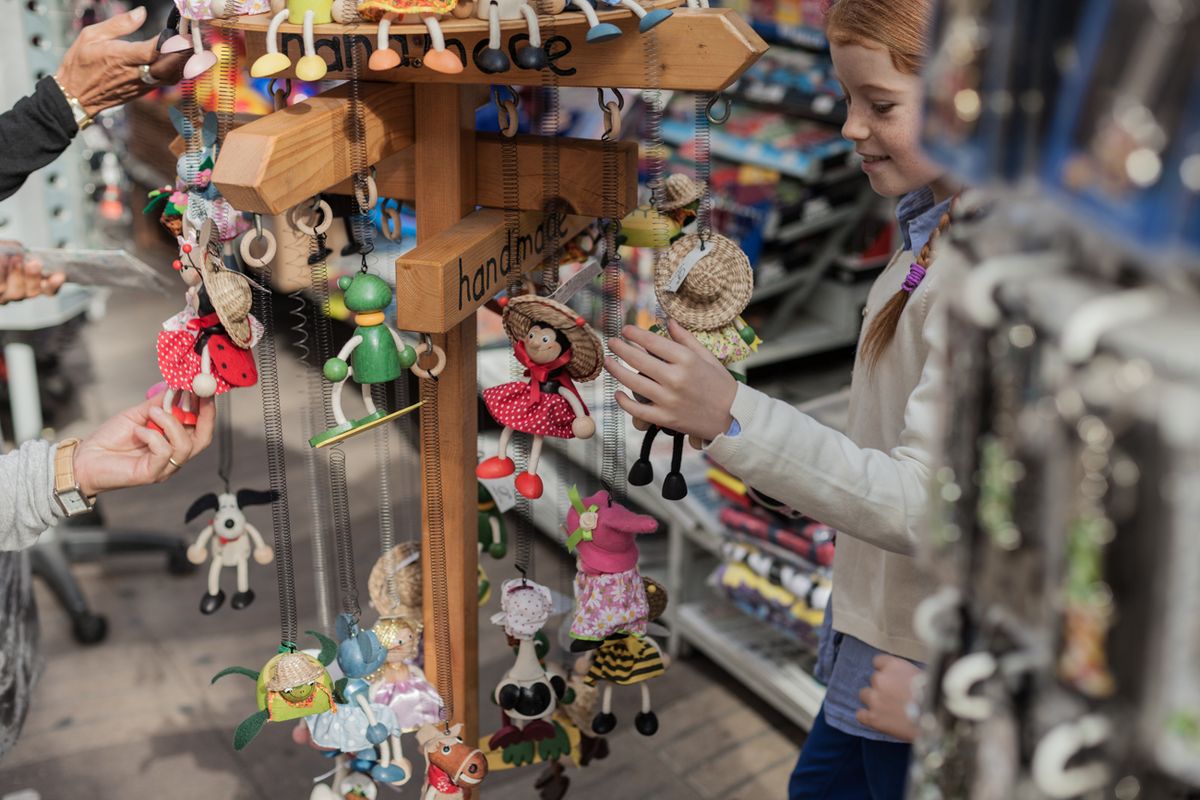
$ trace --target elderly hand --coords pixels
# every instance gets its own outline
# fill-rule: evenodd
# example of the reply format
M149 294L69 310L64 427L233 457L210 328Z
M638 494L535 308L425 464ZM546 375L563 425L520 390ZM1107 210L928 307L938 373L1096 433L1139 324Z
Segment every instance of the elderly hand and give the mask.
M615 394L618 405L636 419L664 428L710 440L727 431L732 423L731 408L737 388L736 379L691 333L671 319L668 323L669 339L632 326L626 326L622 332L624 339L611 339L608 344L613 353L635 369L636 373L610 357L605 360L606 369L622 384L650 402L642 403L622 393Z
M85 28L65 54L56 76L60 84L79 100L88 114L94 116L105 109L117 106L156 88L142 81L139 69L140 65L150 65L151 76L160 83L178 83L190 52L161 55L157 52L157 37L137 42L122 41L120 37L135 33L146 20L146 8L140 7Z
M105 422L95 431L81 441L75 452L74 474L82 491L89 497L103 491L158 483L168 478L192 457L202 451L211 443L214 425L215 407L212 400L200 400L196 427L187 429L171 414L163 410L161 393L138 405L124 411ZM151 420L163 430L161 434L146 427Z
M923 671L905 659L885 654L876 656L873 662L874 670L870 685L859 692L863 707L856 712L856 718L860 723L906 742L913 742L917 733L916 725L908 712L914 701L914 681Z
M9 302L42 295L54 295L65 281L65 274L57 273L47 276L42 274L42 267L38 262L26 259L18 242L0 241L0 305Z

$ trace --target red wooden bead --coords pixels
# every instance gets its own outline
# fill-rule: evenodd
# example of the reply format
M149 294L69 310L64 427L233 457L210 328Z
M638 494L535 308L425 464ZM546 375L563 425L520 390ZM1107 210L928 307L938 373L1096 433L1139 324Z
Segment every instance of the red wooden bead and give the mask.
M581 316L577 316L574 321L577 327L582 327L586 324L586 320Z
M498 305L502 308L506 307L509 302L510 298L506 296L500 297L497 301Z
M190 254L192 250L192 246L189 244L183 244L181 250L186 254Z
M172 266L175 271L181 271L182 267L182 263L181 260L177 259L172 262Z

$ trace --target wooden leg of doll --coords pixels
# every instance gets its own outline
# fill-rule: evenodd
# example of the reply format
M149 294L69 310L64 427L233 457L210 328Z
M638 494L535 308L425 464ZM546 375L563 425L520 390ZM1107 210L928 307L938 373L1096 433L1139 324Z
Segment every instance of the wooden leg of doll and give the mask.
M654 735L658 729L658 722L656 714L652 711L650 693L648 683L643 681L640 685L642 702L641 709L635 719L635 727L638 732L646 736Z
M668 9L658 9L648 12L638 3L633 0L619 0L619 5L632 11L639 19L639 31L644 33L650 30L663 21L671 16L672 12Z
M649 485L653 480L653 469L650 459L652 445L660 430L657 426L652 425L647 428L643 438L640 454L629 472L628 481L631 485L638 486Z
M401 62L400 55L389 47L390 28L397 14L387 13L379 21L376 50L369 57L368 68L374 71L381 71L391 69L399 66Z
M401 739L399 735L394 734L390 737L391 745L392 766L403 772L405 776L399 783L406 783L411 776L413 771L411 762L403 756ZM400 784L393 782L393 786Z
M447 49L439 21L435 15L424 15L422 19L428 31L430 39L430 47L423 58L423 65L437 72L447 74L457 74L463 71L464 66L461 60L452 52Z
M477 477L483 479L492 479L504 477L512 474L515 470L515 464L506 454L513 435L513 429L506 425L500 434L497 455L486 459L477 466L476 471Z
M231 600L231 607L235 610L240 610L245 608L253 602L255 596L249 586L249 576L248 572L249 568L249 557L244 557L238 563L236 569L237 573L237 593L234 594Z
M611 710L611 706L612 688L611 684L606 684L603 689L602 693L601 710L594 718L592 724L592 731L597 735L605 735L612 732L616 726L616 719Z
M501 47L500 18L497 0L486 0L488 6L487 13L487 19L489 23L489 38L487 47L475 57L477 67L483 72L490 74L505 72L510 68L511 63Z
M682 459L685 434L672 432L673 444L671 466L670 471L664 480L662 494L665 499L672 500L679 500L687 495L687 484L680 471Z
M361 389L365 407L367 412L367 419L385 415L387 411L381 412L377 407L372 396L372 384L362 384Z
M529 457L527 470L518 475L515 481L515 487L521 495L530 499L536 499L541 497L544 488L542 479L537 475L537 470L543 442L543 437L539 435L534 435Z
M194 376L192 383L192 391L199 397L208 398L216 395L217 383L212 374L212 362L209 345L207 344L202 348L201 359L201 372Z
M222 559L218 556L214 556L210 565L208 580L207 592L202 598L200 604L201 613L206 615L211 614L218 610L225 600L225 593L219 589L219 580L222 567Z
M305 81L317 81L323 79L327 72L327 65L323 58L316 54L314 36L314 27L315 12L311 9L305 12L303 27L304 56L296 63L296 76Z
M537 13L529 4L525 3L519 8L526 20L529 36L529 44L516 52L516 58L517 64L524 69L544 69L548 63L541 39Z
M343 410L341 401L343 388L350 375L335 383L332 389L331 396L331 404L335 420L339 426L348 425L348 420L345 415Z
M193 54L185 64L183 75L185 79L194 79L210 69L216 64L217 57L214 52L204 50L200 24L193 19L190 24L193 46Z
M278 50L279 34L280 27L287 19L290 13L284 8L272 18L267 31L266 40L266 53L258 58L251 67L251 76L257 78L263 78L272 76L288 68L291 63L289 58Z
M610 23L600 23L594 8L588 0L569 0L573 5L583 13L589 26L589 30L586 36L586 41L590 43L604 42L621 36L621 29Z

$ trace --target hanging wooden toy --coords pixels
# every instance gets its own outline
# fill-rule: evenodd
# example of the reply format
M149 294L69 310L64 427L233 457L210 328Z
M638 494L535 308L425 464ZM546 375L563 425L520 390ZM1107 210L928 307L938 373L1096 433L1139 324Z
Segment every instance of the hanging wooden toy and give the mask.
M376 699L371 678L388 662L389 650L379 639L374 631L360 630L352 614L340 614L337 624L341 640L338 646L337 662L346 680L338 682L337 690L345 704L320 714L306 717L303 721L310 741L317 748L352 755L354 769L368 774L376 781L393 786L403 785L412 778L412 764L403 757L400 736L404 730L392 708Z
M485 484L480 482L478 486L478 544L480 557L485 553L498 560L504 558L507 553L507 534L503 517L498 508L496 502ZM477 566L478 576L478 597L480 606L486 605L491 595L491 584L483 567L481 563Z
M251 557L262 566L271 563L275 557L272 548L265 543L259 531L247 520L243 509L249 506L268 504L276 501L278 496L276 492L241 489L236 492L211 493L201 496L190 506L185 516L185 523L189 523L205 512L213 512L213 517L187 551L187 558L192 564L201 565L211 554L212 562L208 577L207 591L200 601L200 612L207 615L214 613L224 602L226 596L219 584L220 573L226 568L236 568L236 591L230 602L231 609L240 610L250 605L256 597L249 584L249 562Z
M251 67L251 77L264 78L276 75L291 67L291 60L286 54L279 51L280 26L285 22L302 26L303 48L304 55L297 61L295 73L298 79L305 81L319 81L327 75L328 68L324 59L315 52L314 25L332 23L334 0L271 0L271 10L274 14L266 35L266 53L258 58Z
M491 739L491 747L502 747L517 740L538 741L554 735L556 730L549 720L566 689L565 679L561 675L548 673L537 655L536 636L552 613L553 601L549 588L524 578L507 580L501 587L501 612L491 618L493 624L502 625L511 643L515 643L518 649L515 663L505 674L494 690L493 697L502 710L504 725Z
M200 21L231 18L235 16L266 13L271 10L267 0L174 0L181 17L177 34L168 38L161 44L160 51L164 53L184 52L190 49L194 52L185 65L183 76L185 80L194 79L211 69L217 62L217 54L204 48Z
M672 16L672 10L660 7L647 12L636 0L570 0L571 4L584 13L590 27L585 40L590 43L598 43L612 40L620 36L622 32L620 28L610 23L599 21L595 9L603 7L613 10L624 8L634 13L639 19L639 32L645 33Z
M537 11L527 0L473 0L476 17L489 22L489 37L487 46L475 56L475 63L479 70L488 74L502 73L510 69L511 63L503 47L500 24L501 20L514 20L525 17L529 42L514 53L519 68L538 70L545 68L548 62L540 34ZM554 4L553 14L561 11L562 5L560 1Z
M718 234L710 233L706 236L688 234L678 239L655 266L655 288L659 303L666 314L692 333L723 365L728 366L746 358L757 348L759 341L755 333L740 316L753 293L753 277L749 259L734 241ZM663 482L662 496L669 500L679 500L687 495L687 484L681 472L684 434L634 419L635 428L645 431L641 451L628 476L629 483L636 486L648 485L653 479L653 468L649 459L653 442L661 430L674 438L670 470ZM669 336L664 322L651 328L658 335Z
M639 553L635 536L656 532L658 524L654 517L635 513L613 500L604 489L583 500L574 485L568 492L570 503L566 524L568 551L578 553L578 570L575 580L576 611L570 629L572 653L598 648L605 639L627 635L645 636L649 612L644 584L637 567Z
M487 760L480 750L464 743L461 737L462 724L448 726L429 724L417 731L416 737L426 760L426 774L420 800L461 800L464 788L468 789L480 784L487 775Z
M245 276L224 268L210 250L209 240L213 231L212 222L207 221L196 239L180 238L180 257L173 265L189 286L185 309L163 323L156 345L158 366L168 388L163 395L163 408L188 426L196 423L194 397L207 398L224 393L234 388L255 385L258 375L251 350L262 336L263 328L249 313L252 301L252 288Z
M517 359L526 369L527 381L515 381L484 390L483 397L489 413L503 426L497 455L484 460L476 469L477 476L486 479L512 475L516 466L506 453L514 431L530 434L533 438L527 470L516 477L516 489L524 497L535 499L543 494L543 481L536 473L544 436L587 439L594 435L596 426L573 381L592 381L600 374L603 349L599 337L584 319L567 306L545 297L525 295L511 298L504 303L503 322Z
M439 722L443 717L444 704L438 692L427 679L419 664L422 624L409 618L399 617L385 617L377 621L372 630L386 651L386 661L369 677L373 702L388 706L394 714L400 729L405 732L413 732L425 725Z
M663 185L663 194L657 209L670 218L681 231L697 218L699 207L706 188L704 184L683 173L673 173L665 178Z
M249 223L245 215L235 209L221 194L211 178L218 152L218 117L214 112L205 113L200 131L197 132L192 122L177 107L171 107L168 113L175 129L188 148L176 161L176 180L173 187L168 186L150 193L146 213L161 206L162 210L161 222L176 236L185 235L185 227L198 231L206 221L212 221L216 229L216 240L222 243L228 242L249 229Z
M455 53L447 50L439 18L454 11L458 0L365 0L356 7L359 14L365 19L379 22L376 48L369 58L368 67L374 71L383 71L400 66L400 55L388 45L392 23L408 15L417 16L426 27L430 41L430 48L422 57L422 64L435 71L446 74L457 74L463 71L464 65Z
M338 646L334 641L314 631L308 631L321 645L318 657L297 650L289 642L258 671L236 666L223 669L212 678L213 683L223 677L234 674L246 676L256 681L256 697L259 711L246 719L236 729L233 742L235 750L241 750L253 740L266 722L290 721L336 709L333 693L333 683L326 668L336 657Z
M324 377L333 383L332 402L337 425L309 439L311 447L324 447L397 418L419 407L419 403L392 413L376 407L371 395L371 387L376 384L388 384L399 378L404 369L414 368L419 354L429 346L423 343L416 349L406 343L397 331L386 323L385 311L392 302L393 289L380 277L361 271L352 277L347 276L337 279L346 307L354 313L355 331L336 357L328 359L324 366ZM367 415L352 421L347 418L342 407L342 389L349 378L360 385ZM437 365L428 373L435 377L445 368L445 353L438 348L432 348L438 357Z
M644 736L654 735L658 729L658 719L652 709L649 688L646 682L665 673L670 663L669 657L651 637L632 635L606 640L593 652L584 681L590 685L603 681L609 683L602 690L601 710L592 721L591 730L598 735L606 735L615 729L617 721L611 710L612 685L640 685L643 706L635 718L635 729ZM661 585L649 579L644 579L650 620L658 619L666 609L667 597L665 590Z

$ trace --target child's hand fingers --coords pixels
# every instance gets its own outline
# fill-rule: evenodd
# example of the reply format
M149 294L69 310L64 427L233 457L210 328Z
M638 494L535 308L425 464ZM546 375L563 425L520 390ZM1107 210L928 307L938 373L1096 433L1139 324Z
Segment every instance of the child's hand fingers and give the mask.
M661 399L661 389L658 384L643 375L639 374L620 364L614 358L606 358L605 365L610 374L620 383L636 393L642 395L653 403Z
M200 398L196 424L192 434L193 446L192 451L193 455L207 448L211 443L214 429L216 405L213 398Z
M647 330L627 325L622 330L622 337L626 340L638 345L648 352L669 363L675 363L686 356L687 352L686 347Z
M623 392L615 392L614 398L618 405L627 413L636 418L657 426L670 428L668 415L655 405L640 403Z
M668 370L669 364L656 356L627 342L617 339L610 339L609 344L610 348L615 355L646 378L656 382L661 382Z

